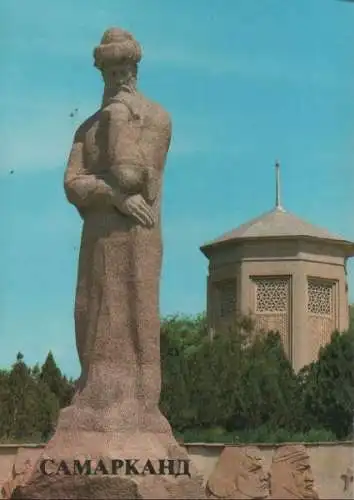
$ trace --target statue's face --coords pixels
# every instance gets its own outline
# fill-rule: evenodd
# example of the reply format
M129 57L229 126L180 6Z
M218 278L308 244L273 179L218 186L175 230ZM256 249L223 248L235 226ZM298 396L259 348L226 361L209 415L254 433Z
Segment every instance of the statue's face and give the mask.
M248 454L246 463L243 471L236 479L238 489L244 496L255 499L262 499L267 497L269 493L269 474L266 474L263 470L261 458L255 454Z
M302 496L304 498L310 499L315 498L314 493L314 478L310 466L309 457L300 460L293 465L295 469L293 475L297 490Z
M112 91L119 90L122 85L130 82L135 74L135 67L128 61L122 60L122 61L114 63L108 65L102 69L102 75L106 88Z

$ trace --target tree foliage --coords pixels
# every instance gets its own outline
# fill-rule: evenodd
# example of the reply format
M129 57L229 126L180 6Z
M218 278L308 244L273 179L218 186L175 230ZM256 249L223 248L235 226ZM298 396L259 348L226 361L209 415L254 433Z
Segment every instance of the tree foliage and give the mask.
M312 416L313 420L323 427L332 431L340 439L347 437L351 432L353 423L354 409L354 328L341 334L337 332L333 333L331 342L321 349L318 360L308 367L304 376L304 405L308 415Z
M163 375L162 408L176 431L185 435L194 430L200 435L208 431L210 436L217 434L253 435L266 441L266 436L303 436L321 436L344 439L351 433L354 407L354 327L341 334L334 333L331 342L320 350L318 360L296 374L285 354L279 334L275 332L256 336L252 322L247 318L240 318L233 328L219 333L210 341L206 328L205 318L199 316L195 320L182 316L163 323L162 356Z
M73 394L73 382L63 377L54 360L53 355L49 353L46 361L41 368L37 364L32 368L26 365L23 354L19 352L14 363L9 371L0 371L0 439L4 441L25 441L29 440L38 441L47 440L53 431L57 419L59 408L65 403L69 393Z
M351 434L354 409L354 322L345 333L334 332L330 343L321 349L317 360L304 368L296 375L285 354L280 337L276 332L257 335L251 318L240 318L233 327L216 333L212 341L209 337L205 315L192 316L172 316L164 319L161 324L161 355L162 377L161 409L168 419L177 435L189 440L238 442L346 439ZM30 367L26 364L22 353L18 353L10 370L0 370L0 439L7 441L46 441L53 432L59 409L68 405L73 397L74 381L64 376L56 363L53 354L49 352L42 366L37 365Z

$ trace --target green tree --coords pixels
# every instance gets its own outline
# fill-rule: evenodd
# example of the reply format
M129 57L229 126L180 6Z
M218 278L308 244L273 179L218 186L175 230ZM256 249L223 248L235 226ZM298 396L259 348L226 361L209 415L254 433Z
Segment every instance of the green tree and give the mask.
M24 439L35 433L38 415L36 385L31 375L31 371L24 361L23 354L19 352L16 357L16 361L12 366L11 370L8 376L8 395L7 408L10 427L8 431L8 437L15 439Z
M16 357L16 361L9 370L0 371L0 439L4 441L29 442L45 441L52 435L58 416L59 407L71 399L74 385L72 380L62 376L52 356L48 356L46 362L40 369L37 363L32 368L26 365L23 354L19 352ZM58 393L56 394L51 390L53 389ZM61 400L57 397L59 393Z
M190 397L190 377L187 360L199 346L201 337L205 334L205 321L202 315L195 318L184 316L172 316L163 320L161 324L161 354L162 376L161 408L175 430L181 430L192 425L195 419L194 409L191 404Z
M243 365L244 369L241 375L242 411L238 417L242 424L242 428L257 428L265 425L272 430L283 428L289 430L297 430L302 420L301 407L296 400L299 390L298 380L286 355L279 334L272 332L267 334L255 336L252 342L244 352L245 357Z
M208 338L204 338L199 348L189 360L190 371L191 399L196 415L196 420L195 424L199 427L225 427L234 416L236 410L240 404L240 374L242 370L242 348L244 340L237 329L231 329L215 335L212 341Z
M47 384L39 378L36 385L37 395L37 422L35 436L37 436L41 441L46 442L53 434L58 417L59 411L59 400L50 390Z
M74 384L72 380L63 375L57 364L51 351L49 351L45 361L41 368L39 377L41 381L45 383L49 388L51 392L55 395L58 400L59 406L61 408L69 405L71 400L73 396L74 388Z
M11 432L11 417L9 412L10 398L9 376L9 372L4 370L0 370L0 410L1 408L0 417L0 440L6 440Z
M73 398L75 391L75 386L76 384L73 378L67 378L64 374L62 377L62 393L61 398L59 402L60 406L60 408L65 408L63 407L69 406Z
M61 399L63 390L62 375L61 371L57 365L53 355L50 350L45 361L41 368L40 373L40 378L43 382L47 384L51 391L59 400Z
M205 316L195 318L177 317L170 318L162 324L161 346L163 375L162 407L175 430L179 431L193 428L206 429L224 429L230 432L255 428L266 425L272 430L280 428L298 430L302 418L299 394L299 382L285 354L278 334L259 335L255 333L253 321L248 317L239 317L233 327L229 327L217 332L212 341L208 338Z
M318 360L311 365L303 376L304 405L313 420L317 425L334 432L338 439L342 439L351 434L354 410L354 328L344 333L334 332L330 343L320 349Z
M47 441L52 434L53 433L58 416L60 406L60 402L57 396L52 391L48 384L42 375L43 375L41 368L36 364L31 370L31 374L36 386L37 414L36 436L43 442Z

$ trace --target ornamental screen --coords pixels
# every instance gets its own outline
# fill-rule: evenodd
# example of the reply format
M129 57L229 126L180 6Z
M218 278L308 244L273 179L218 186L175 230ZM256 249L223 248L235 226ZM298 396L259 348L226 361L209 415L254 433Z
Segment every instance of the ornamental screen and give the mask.
M320 347L326 345L330 340L332 332L335 330L335 283L329 281L317 279L308 279L307 290L307 302L308 322L309 326L308 330L309 334L308 339L308 351L312 359L316 359L319 351Z
M308 312L311 314L323 316L331 316L333 308L333 283L324 281L314 280L310 279L308 282Z
M256 287L256 312L259 313L267 312L272 313L283 313L288 311L289 293L289 280L281 278L260 278L254 280Z
M264 277L260 278L253 278L255 290L255 308L254 306L257 330L278 332L281 336L286 353L290 356L289 312L290 296L290 281L289 277Z

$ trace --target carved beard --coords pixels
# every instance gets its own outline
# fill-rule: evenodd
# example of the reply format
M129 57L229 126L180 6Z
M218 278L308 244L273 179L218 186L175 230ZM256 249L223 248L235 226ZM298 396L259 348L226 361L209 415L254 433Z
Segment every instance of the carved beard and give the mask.
M105 74L104 69L102 72L102 76L105 84L102 102L102 108L109 104L110 100L115 98L120 92L124 92L133 93L136 91L137 79L137 70L128 67L125 71L121 71L120 74L110 77Z
M259 477L251 473L248 477L244 478L242 475L238 477L236 483L238 491L241 496L238 498L251 499L249 498L258 499L266 499L269 495L269 491L266 487L266 483L261 481Z
M126 67L119 70L117 70L117 74L111 76L106 74L104 70L102 71L102 75L105 85L105 90L109 91L113 93L116 92L116 93L124 88L134 89L136 87L137 75L137 70L130 67Z
M284 490L288 492L295 498L302 499L315 500L319 498L317 492L312 488L314 487L306 487L306 485L300 488L297 485L294 478L294 483L293 487L288 487L284 484Z

